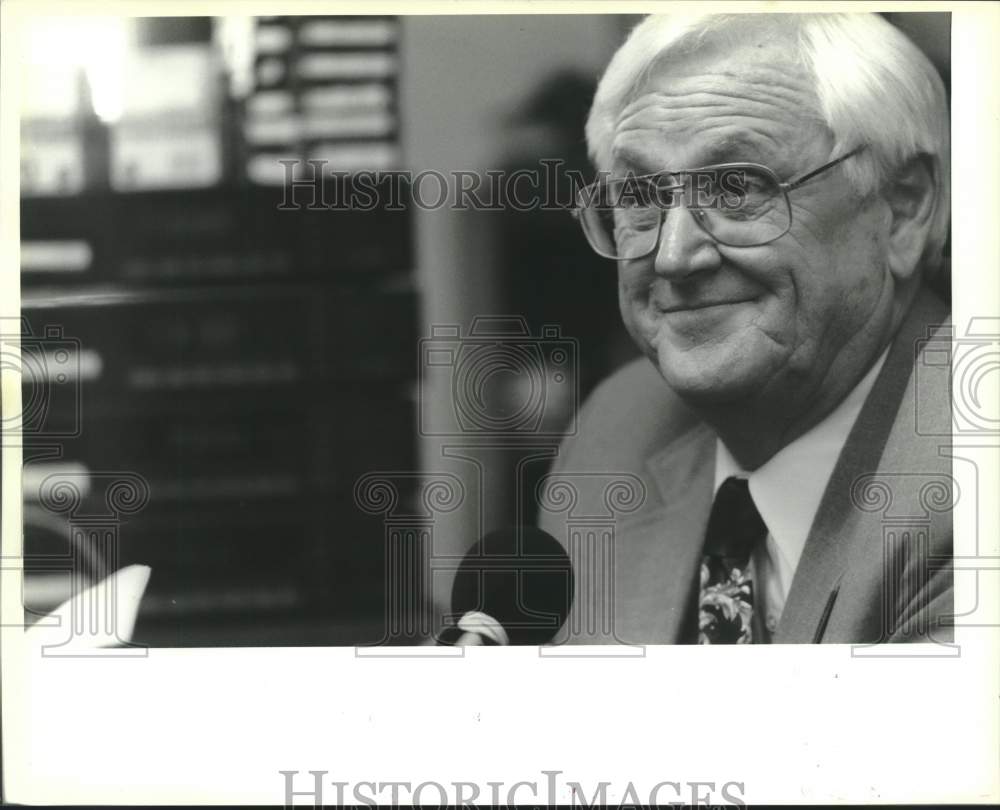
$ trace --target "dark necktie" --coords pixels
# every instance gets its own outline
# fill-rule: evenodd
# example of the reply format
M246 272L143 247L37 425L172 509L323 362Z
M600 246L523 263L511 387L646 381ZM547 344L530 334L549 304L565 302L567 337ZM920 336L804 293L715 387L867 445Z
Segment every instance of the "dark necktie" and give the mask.
M767 533L767 528L753 502L746 479L729 477L721 485L715 497L710 515L700 573L699 622L698 642L704 644L753 643L752 625L754 606L753 584L747 570L753 548Z

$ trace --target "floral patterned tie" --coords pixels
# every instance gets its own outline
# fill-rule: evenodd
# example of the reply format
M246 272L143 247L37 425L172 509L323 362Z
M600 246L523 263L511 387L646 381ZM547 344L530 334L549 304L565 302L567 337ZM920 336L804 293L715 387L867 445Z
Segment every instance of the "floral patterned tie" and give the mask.
M700 575L699 620L698 643L703 644L744 644L753 642L752 626L754 591L747 569L753 547L767 535L767 528L753 502L746 479L729 477L721 485L714 500L709 520Z

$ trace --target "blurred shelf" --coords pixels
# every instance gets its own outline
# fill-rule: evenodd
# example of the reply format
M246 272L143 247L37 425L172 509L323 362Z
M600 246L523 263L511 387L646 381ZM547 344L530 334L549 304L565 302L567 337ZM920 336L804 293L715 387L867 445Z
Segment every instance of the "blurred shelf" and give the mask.
M415 470L418 295L414 282L411 190L400 172L334 172L350 165L391 168L399 154L398 23L392 16L274 17L258 19L242 95L228 96L207 19L142 22L139 49L125 77L128 100L120 119L107 127L88 114L54 127L29 121L22 129L22 175L37 192L20 200L24 444L33 520L27 546L66 545L62 529L96 527L112 540L115 566L144 562L153 569L135 640L155 644L365 643L386 602L385 526L354 503L353 486L372 470ZM149 501L132 514L115 515L103 489L117 475L139 476L149 487ZM80 485L82 495L68 512L43 506L42 490L59 479ZM329 159L320 167L302 162L311 156ZM266 140L290 132L287 144Z
M88 192L75 196L22 198L21 203L21 242L31 260L21 278L24 291L37 287L78 287L82 284L127 284L131 286L193 286L303 280L333 284L377 284L412 271L411 216L408 207L408 187L400 181L388 179L363 190L364 198L352 198L352 179L298 185L293 189L247 186L125 193Z

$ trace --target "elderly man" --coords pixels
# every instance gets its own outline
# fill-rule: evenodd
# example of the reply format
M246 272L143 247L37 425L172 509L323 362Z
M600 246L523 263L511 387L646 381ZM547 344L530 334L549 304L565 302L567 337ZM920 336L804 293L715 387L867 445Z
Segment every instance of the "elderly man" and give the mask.
M947 373L917 393L914 371L923 343L948 319L947 307L927 290L927 278L939 268L949 222L948 114L942 81L928 60L904 35L876 14L648 17L616 53L599 85L587 125L588 146L601 180L580 192L577 213L591 247L618 264L620 309L627 329L646 356L604 381L581 410L578 433L566 441L542 494L541 526L566 544L577 573L575 607L555 642L599 643L867 642L946 639L951 609L951 480L944 440L917 433L918 412L949 418Z

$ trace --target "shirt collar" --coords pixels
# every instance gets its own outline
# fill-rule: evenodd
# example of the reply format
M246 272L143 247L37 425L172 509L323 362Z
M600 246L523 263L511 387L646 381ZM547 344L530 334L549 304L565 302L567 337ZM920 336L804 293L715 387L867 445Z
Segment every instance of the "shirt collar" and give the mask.
M796 568L824 492L842 448L886 358L887 348L865 376L827 417L807 432L782 449L757 470L748 473L741 468L720 439L716 441L715 492L726 478L735 476L748 479L750 493L782 557L783 568L793 573Z

